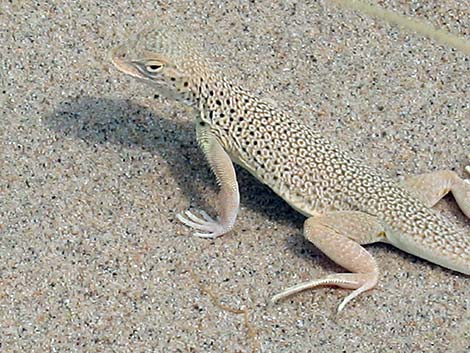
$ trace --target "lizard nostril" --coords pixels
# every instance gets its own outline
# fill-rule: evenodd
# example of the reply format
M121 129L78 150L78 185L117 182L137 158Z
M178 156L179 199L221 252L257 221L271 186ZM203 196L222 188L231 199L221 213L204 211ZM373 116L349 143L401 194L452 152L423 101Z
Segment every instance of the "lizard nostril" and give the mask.
M115 48L112 52L114 57L122 59L124 59L127 55L125 48L122 46L117 46L119 47L115 47Z

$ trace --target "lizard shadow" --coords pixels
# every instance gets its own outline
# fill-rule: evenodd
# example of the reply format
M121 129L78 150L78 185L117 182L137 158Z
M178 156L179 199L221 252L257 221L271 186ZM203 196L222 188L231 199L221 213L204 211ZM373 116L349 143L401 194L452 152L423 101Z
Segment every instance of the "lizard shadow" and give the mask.
M178 122L176 111L166 112L148 108L126 100L86 97L83 97L61 103L52 113L45 117L45 121L49 128L69 137L81 139L92 144L114 144L126 148L137 149L159 155L166 160L171 174L184 195L191 200L191 206L201 207L209 211L213 205L208 205L199 192L196 191L195 180L200 181L207 186L207 180L212 180L210 187L216 188L215 179L197 145L194 127L192 121ZM302 235L302 225L305 218L293 209L283 200L267 187L259 182L243 168L235 166L240 188L241 205L247 207L273 222L280 223L300 230L286 239L287 248L297 256L307 258L318 263L327 271L341 271L340 267L335 264Z
M215 179L197 145L193 123L189 121L184 122L178 121L178 112L165 113L157 108L150 109L127 100L86 97L81 97L61 103L52 113L45 117L45 121L49 128L69 137L81 139L92 144L115 144L126 148L137 149L159 155L166 160L169 170L183 193L191 202L191 206L201 207L211 212L212 205L208 205L195 188L195 182L201 180L207 186L207 180L212 180L212 187L216 187ZM301 225L303 217L289 207L290 206L277 196L268 188L257 181L245 170L237 166L236 170L241 192L241 204L261 214L270 220L294 226Z

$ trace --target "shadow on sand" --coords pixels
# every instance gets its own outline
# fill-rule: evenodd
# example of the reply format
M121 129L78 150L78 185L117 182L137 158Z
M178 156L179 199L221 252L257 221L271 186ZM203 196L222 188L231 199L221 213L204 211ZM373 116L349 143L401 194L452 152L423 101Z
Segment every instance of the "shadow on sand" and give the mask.
M195 181L198 177L196 170L210 170L202 154L197 145L193 124L189 122L176 122L176 113L160 114L157 107L152 110L127 100L118 100L88 97L82 97L72 101L68 101L63 103L45 119L48 127L68 137L81 139L93 145L98 144L115 144L126 148L137 149L159 155L166 160L173 177L186 197L194 201L196 207L205 207L204 203L189 183L183 181L180 175L182 166L187 166L187 175ZM267 218L291 225L301 226L303 217L293 210L281 199L268 188L260 183L245 170L237 166L236 170L241 192L241 199L242 205L258 212L262 212Z
M181 166L187 166L185 173L192 180L197 180L200 176L197 171L207 169L207 176L211 173L197 144L194 129L192 122L176 122L176 113L160 114L156 108L152 110L127 100L118 100L88 97L82 97L75 100L64 102L44 120L50 128L68 137L81 139L92 145L112 143L126 148L137 149L159 155L167 161L171 174L186 197L192 200L192 206L199 207L210 210L197 192L192 188L193 184L185 182L181 175ZM271 190L260 183L244 169L236 166L236 170L241 192L241 205L263 214L266 219L300 229L294 236L287 239L287 248L298 256L310 258L315 257L320 260L325 267L332 269L336 268L334 264L308 241L302 235L302 223L305 218L294 210ZM215 183L213 177L211 181L202 181Z

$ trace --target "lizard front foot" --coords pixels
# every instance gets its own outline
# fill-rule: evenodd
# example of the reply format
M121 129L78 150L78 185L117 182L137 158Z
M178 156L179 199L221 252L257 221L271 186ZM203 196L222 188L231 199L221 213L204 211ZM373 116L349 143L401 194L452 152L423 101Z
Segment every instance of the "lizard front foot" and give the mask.
M188 210L184 212L177 215L178 220L184 224L196 230L205 232L194 232L193 235L198 237L205 238L210 238L214 239L226 233L231 229L231 225L226 225L217 220L215 220L204 211L202 210L198 210L192 211ZM200 215L198 217L197 213Z

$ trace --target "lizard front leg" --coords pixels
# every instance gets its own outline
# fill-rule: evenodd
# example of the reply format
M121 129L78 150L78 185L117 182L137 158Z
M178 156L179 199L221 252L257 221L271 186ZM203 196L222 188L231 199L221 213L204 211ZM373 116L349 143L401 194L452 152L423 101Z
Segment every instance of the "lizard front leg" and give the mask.
M177 217L181 222L197 230L194 235L200 237L215 238L224 234L231 230L235 223L239 207L239 189L233 164L229 156L211 132L207 124L204 120L203 111L201 111L201 118L196 123L196 133L198 142L208 162L216 177L220 190L218 194L218 216L216 220L209 216L204 210L196 211L201 215L199 216L188 210L182 214L178 214Z
M360 294L374 287L377 283L379 275L379 270L374 258L360 245L381 241L386 241L384 228L376 217L358 211L335 211L311 217L306 220L304 226L304 236L332 260L353 273L338 273L296 285L271 298L273 302L301 291L319 286L336 286L354 290L341 303L338 308L338 312L342 310L347 303Z

